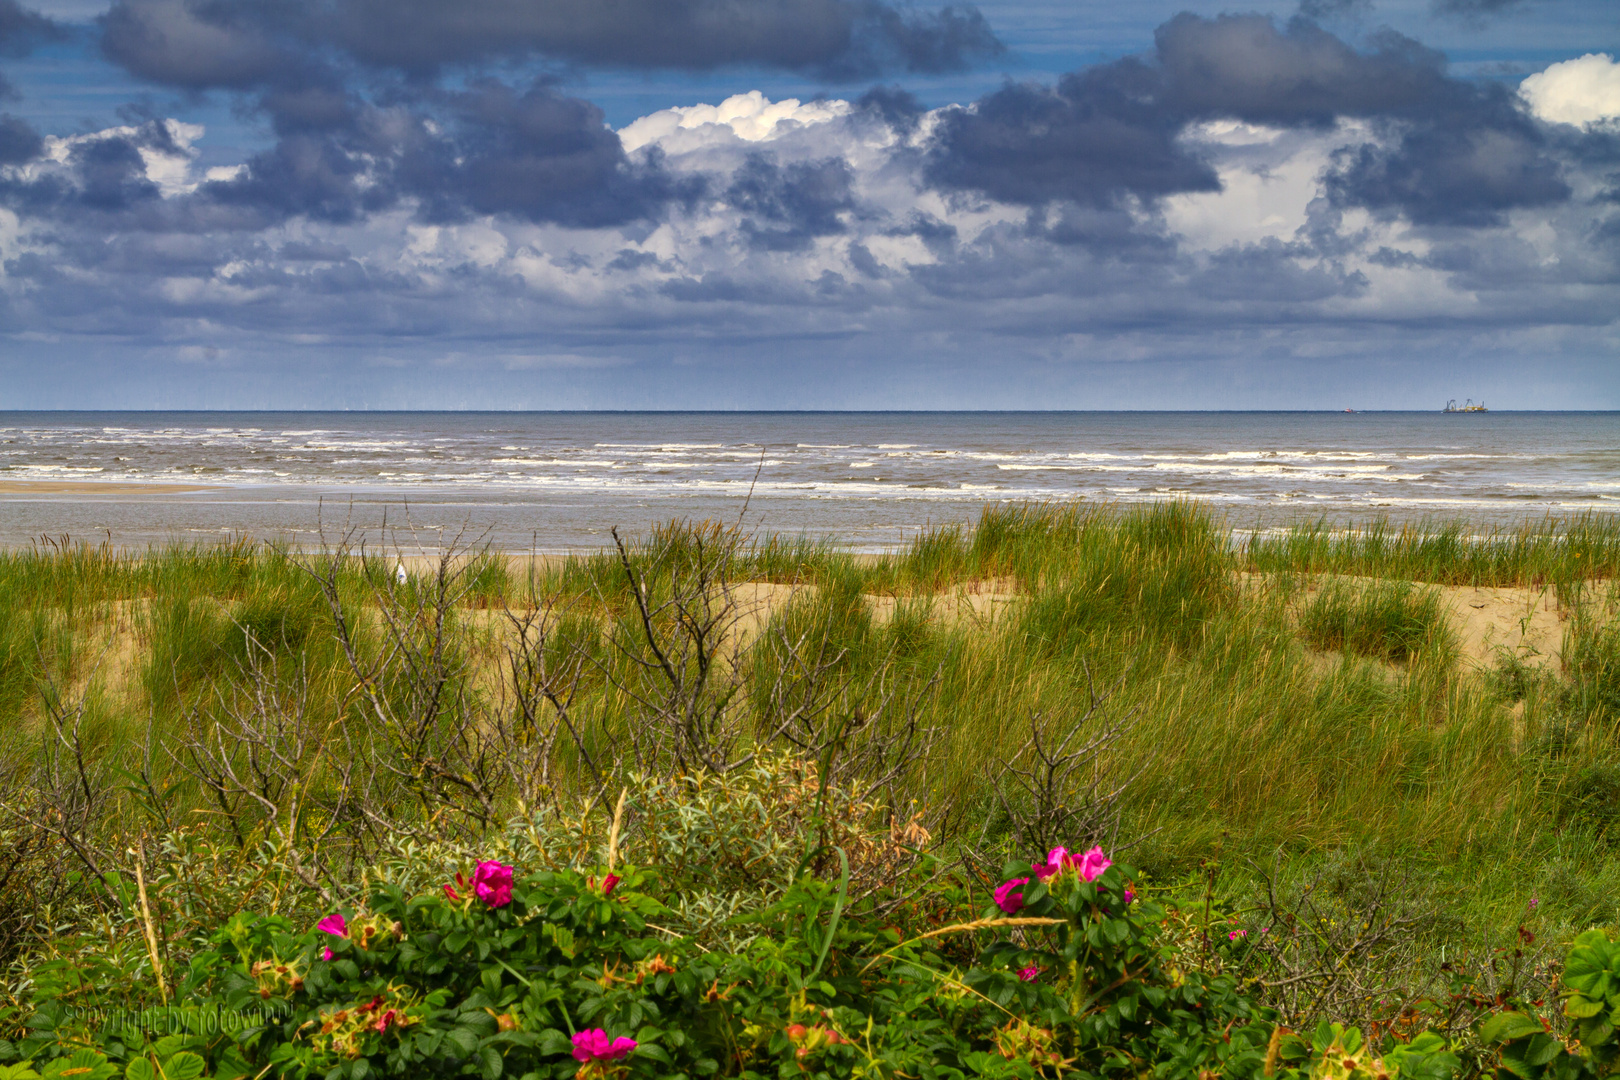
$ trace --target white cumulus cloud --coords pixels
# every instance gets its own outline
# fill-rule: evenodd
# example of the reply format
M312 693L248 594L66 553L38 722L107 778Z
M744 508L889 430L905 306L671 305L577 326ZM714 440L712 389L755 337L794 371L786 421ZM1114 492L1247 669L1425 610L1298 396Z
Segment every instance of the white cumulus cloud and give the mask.
M1520 85L1520 92L1538 117L1551 122L1570 124L1590 124L1620 116L1620 65L1608 53L1594 53L1552 65L1543 71L1525 78Z
M618 132L625 150L632 152L650 143L663 142L682 132L721 133L750 142L763 141L804 125L824 123L847 115L850 110L849 102L840 100L819 100L803 103L793 97L772 102L759 90L729 97L717 105L701 104L665 109L637 119Z

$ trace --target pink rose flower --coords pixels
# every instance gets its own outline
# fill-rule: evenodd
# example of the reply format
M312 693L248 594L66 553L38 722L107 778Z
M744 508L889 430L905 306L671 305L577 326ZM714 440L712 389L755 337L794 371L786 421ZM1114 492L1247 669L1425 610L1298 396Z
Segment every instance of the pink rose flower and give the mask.
M1018 973L1019 979L1024 982L1031 982L1036 981L1039 977L1041 968L1033 965L1022 969Z
M1060 846L1054 848L1049 852L1045 863L1031 863L1031 869L1034 876L1039 882L1045 883L1058 874L1067 865L1072 865L1072 857L1066 848Z
M346 921L342 913L334 913L324 918L318 923L316 929L336 937L347 937ZM321 957L322 961L330 961L334 955L330 947L323 947Z
M1008 915L1015 915L1024 905L1022 887L1029 882L1029 878L1019 878L1007 881L997 888L994 893L994 900L998 908Z
M1135 898L1135 893L1130 889L1128 888L1124 890L1123 897L1125 903L1129 904L1133 902Z
M1033 863L1031 869L1037 880L1044 883L1066 870L1072 869L1077 871L1084 881L1093 881L1113 864L1098 845L1083 854L1078 855L1059 845L1049 852L1045 863Z
M475 895L493 909L508 905L512 901L513 868L492 860L478 863L473 878Z
M1238 929L1230 932L1228 936L1230 941L1235 942L1241 938L1245 938L1247 933L1246 929Z
M1072 855L1066 856L1070 861L1069 865L1076 865L1082 879L1088 882L1093 881L1097 878L1112 865L1112 861L1104 854L1100 846L1095 846L1076 860Z
M573 1057L584 1064L594 1061L615 1061L624 1058L637 1047L636 1041L627 1037L621 1037L610 1040L603 1029L591 1029L578 1032L573 1037Z
M376 1023L376 1030L380 1033L384 1033L397 1016L397 1010L389 1009L384 1012L378 1019Z
M603 893L604 897L610 897L616 885L622 880L619 876L609 873L605 878L603 882Z

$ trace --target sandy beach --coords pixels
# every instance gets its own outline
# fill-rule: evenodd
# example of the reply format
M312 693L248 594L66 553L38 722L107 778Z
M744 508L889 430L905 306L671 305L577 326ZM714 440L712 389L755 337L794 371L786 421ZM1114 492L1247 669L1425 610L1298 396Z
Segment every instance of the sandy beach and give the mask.
M0 480L0 496L85 495L99 497L170 495L223 490L216 485L98 481L15 480Z

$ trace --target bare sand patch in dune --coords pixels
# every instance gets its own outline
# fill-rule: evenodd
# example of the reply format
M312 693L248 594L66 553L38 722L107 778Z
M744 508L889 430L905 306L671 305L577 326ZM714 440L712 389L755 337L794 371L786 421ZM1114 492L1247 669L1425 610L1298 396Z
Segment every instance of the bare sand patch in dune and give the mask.
M1559 606L1553 588L1445 586L1436 587L1446 603L1464 658L1481 667L1494 667L1501 650L1507 650L1521 663L1542 668L1560 664L1564 627L1570 613Z

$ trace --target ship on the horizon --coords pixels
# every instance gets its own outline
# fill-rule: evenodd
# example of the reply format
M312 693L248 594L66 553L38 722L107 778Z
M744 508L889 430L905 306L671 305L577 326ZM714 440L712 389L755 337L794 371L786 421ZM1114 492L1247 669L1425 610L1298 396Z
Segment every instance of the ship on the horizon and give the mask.
M1455 399L1449 399L1443 413L1482 413L1488 411L1484 403L1475 404L1470 397L1463 406L1458 406Z

